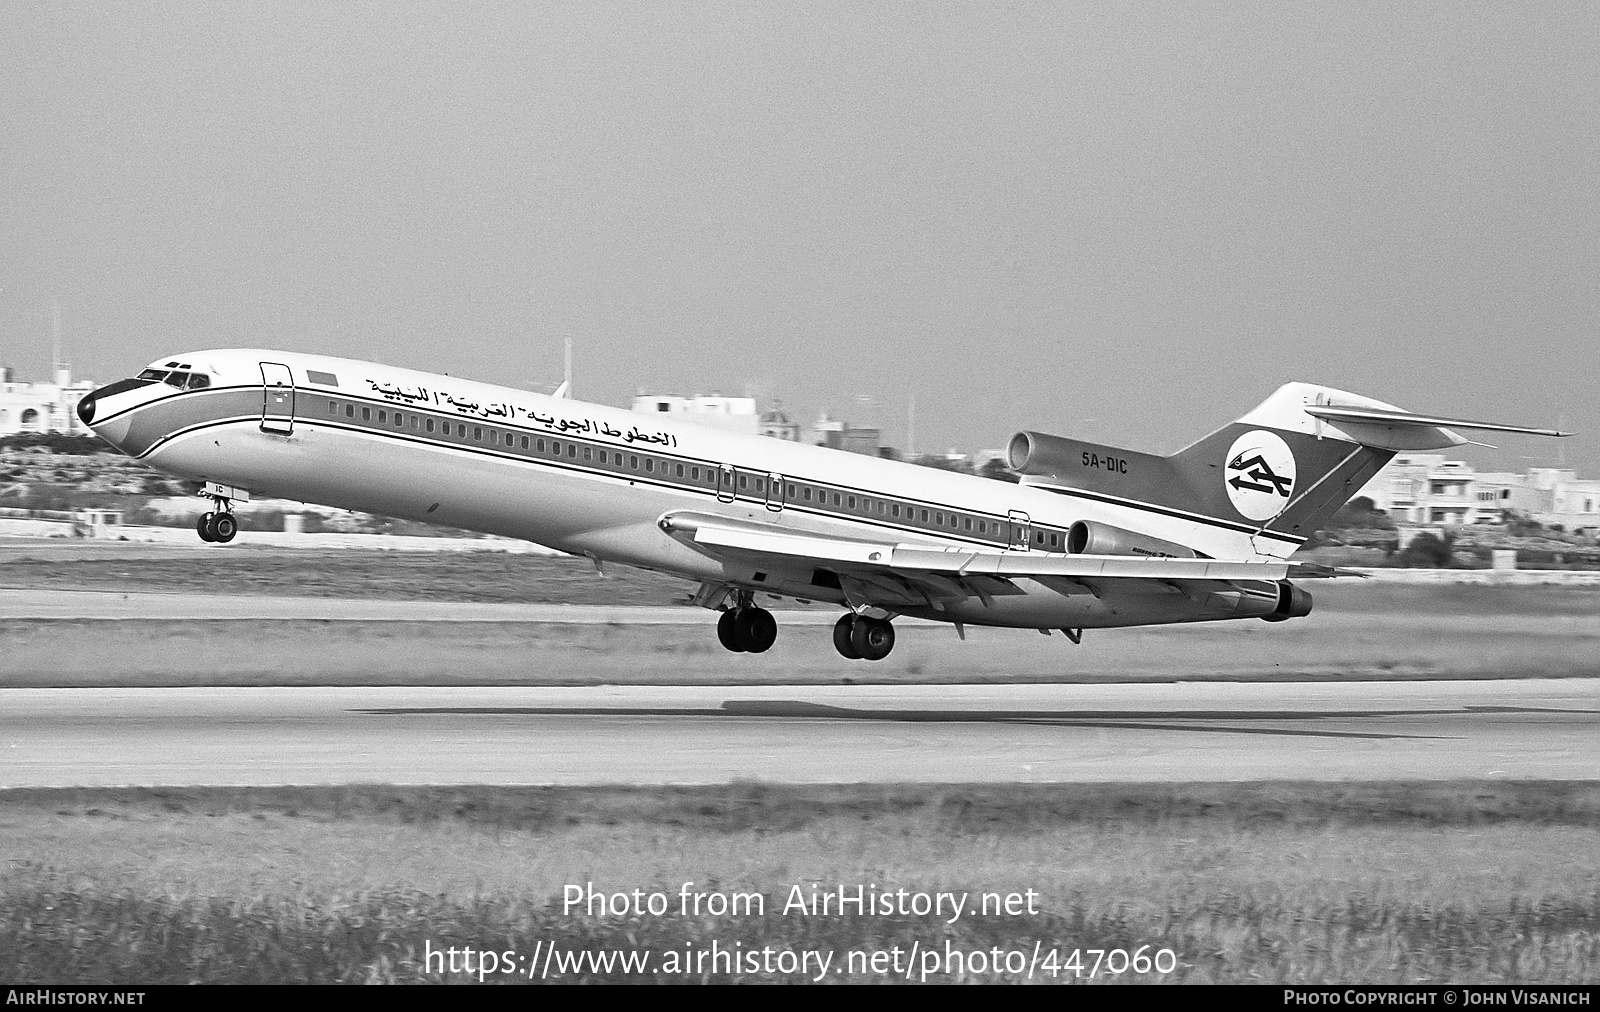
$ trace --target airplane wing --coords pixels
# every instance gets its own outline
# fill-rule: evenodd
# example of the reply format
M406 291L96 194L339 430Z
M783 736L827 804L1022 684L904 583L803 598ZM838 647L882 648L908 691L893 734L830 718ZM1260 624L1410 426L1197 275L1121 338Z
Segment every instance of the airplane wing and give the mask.
M935 601L976 596L980 599L1022 593L1011 580L1030 577L1063 594L1092 592L1086 581L1118 579L1226 581L1245 580L1269 581L1350 575L1325 567L1279 561L1252 562L1191 558L1152 558L1133 556L1060 555L975 548L941 547L835 537L707 514L671 513L660 518L661 529L712 558L774 569L821 568L837 574L846 592L877 603L920 606Z

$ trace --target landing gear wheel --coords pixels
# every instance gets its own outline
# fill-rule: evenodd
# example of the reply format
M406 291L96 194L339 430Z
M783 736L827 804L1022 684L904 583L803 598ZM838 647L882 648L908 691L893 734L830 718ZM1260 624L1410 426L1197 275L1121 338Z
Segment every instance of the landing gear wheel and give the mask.
M747 652L748 648L741 634L738 611L729 610L722 613L717 626L718 638L721 644L728 650L732 652Z
M886 621L857 616L851 634L851 646L862 658L871 661L881 660L889 654L893 648L895 637L892 625Z
M211 526L216 514L208 511L202 514L197 521L196 528L198 534L202 541L208 542L213 542L215 539L211 533Z
M236 535L238 528L237 522L231 513L217 513L209 525L208 529L214 542L223 543L230 542Z
M769 649L775 641L777 634L777 624L771 613L761 608L752 606L734 612L739 637L747 651L753 653L762 653Z
M852 633L857 617L851 613L847 613L838 620L833 630L833 643L837 651L846 659L855 660L862 659L862 655L855 649L852 643Z

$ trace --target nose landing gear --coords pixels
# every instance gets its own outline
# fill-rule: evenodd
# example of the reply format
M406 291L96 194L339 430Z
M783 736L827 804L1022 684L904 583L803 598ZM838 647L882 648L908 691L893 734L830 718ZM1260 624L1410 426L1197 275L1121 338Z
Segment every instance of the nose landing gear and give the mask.
M238 532L238 523L232 512L233 500L248 501L250 495L243 490L208 482L199 494L211 500L216 509L204 513L197 521L196 528L201 540L210 543L226 543L232 541Z
M221 512L208 511L201 516L196 524L198 536L204 541L214 543L227 543L234 539L238 529L237 522L232 513L224 505Z
M889 621L855 614L846 614L839 619L833 630L833 641L837 651L847 659L882 660L892 651L895 640L894 629Z

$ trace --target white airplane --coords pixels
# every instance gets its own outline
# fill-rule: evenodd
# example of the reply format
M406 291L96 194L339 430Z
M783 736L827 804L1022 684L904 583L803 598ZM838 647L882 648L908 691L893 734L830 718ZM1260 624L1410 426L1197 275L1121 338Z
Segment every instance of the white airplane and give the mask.
M267 350L205 350L170 357L82 399L78 414L98 435L134 458L182 478L202 481L214 507L197 526L201 539L225 544L236 536L233 502L266 495L524 539L579 556L658 571L700 583L692 602L719 611L718 638L730 651L759 653L774 645L778 625L755 595L833 602L848 609L834 629L834 646L846 658L878 660L890 654L898 614L950 622L964 639L966 624L1062 631L1075 643L1086 628L1250 618L1280 621L1309 614L1312 597L1289 579L1338 575L1331 569L1288 561L1293 552L1397 451L1439 448L1465 442L1453 428L1564 436L1551 430L1416 415L1369 398L1304 383L1288 383L1243 417L1169 457L1032 432L1018 433L1009 444L1009 463L1023 478L1016 484L717 429L595 404L359 361Z

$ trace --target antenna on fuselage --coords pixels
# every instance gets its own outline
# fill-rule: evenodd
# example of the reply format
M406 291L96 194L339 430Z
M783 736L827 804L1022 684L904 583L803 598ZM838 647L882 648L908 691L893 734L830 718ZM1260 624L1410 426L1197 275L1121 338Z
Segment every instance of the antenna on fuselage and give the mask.
M569 334L564 341L564 379L552 396L558 398L570 398L572 390L572 340Z

